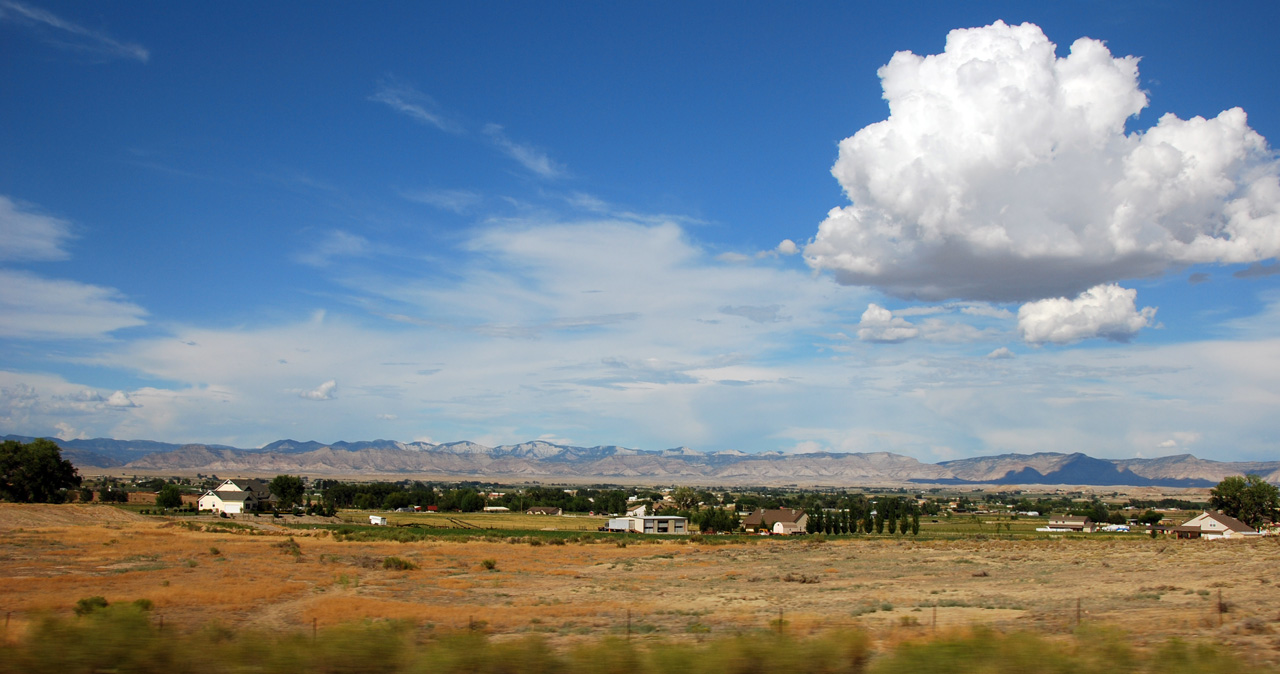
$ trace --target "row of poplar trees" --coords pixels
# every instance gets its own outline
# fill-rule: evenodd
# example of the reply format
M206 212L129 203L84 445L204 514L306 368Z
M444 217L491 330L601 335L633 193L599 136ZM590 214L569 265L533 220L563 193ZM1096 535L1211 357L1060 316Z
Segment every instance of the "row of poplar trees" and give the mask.
M860 495L840 501L834 509L814 508L809 515L807 529L808 533L841 534L897 534L918 534L920 512L917 503L897 497L880 498L874 503Z

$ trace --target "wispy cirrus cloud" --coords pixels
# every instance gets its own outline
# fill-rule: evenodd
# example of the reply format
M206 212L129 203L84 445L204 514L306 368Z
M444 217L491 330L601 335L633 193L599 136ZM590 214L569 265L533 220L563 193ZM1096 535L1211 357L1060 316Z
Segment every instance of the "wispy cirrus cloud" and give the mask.
M433 98L410 85L394 80L385 80L368 100L385 104L392 109L417 121L454 135L463 135L468 133L466 126L449 116ZM531 145L514 140L507 136L502 125L490 122L480 129L480 133L498 149L533 173L544 179L562 178L566 173L565 168L550 158L546 152Z
M565 170L562 166L555 162L544 152L531 146L514 141L507 137L501 125L490 123L483 128L483 133L500 149L527 169L543 178L552 179L561 177L565 174Z
M334 230L325 235L322 239L316 241L312 247L304 251L295 254L294 259L300 263L314 267L326 267L336 258L345 257L363 257L371 254L373 247L365 237L339 230Z
M103 31L87 28L62 18L46 10L10 0L0 0L0 20L25 25L42 32L49 43L60 48L91 53L110 58L118 58L148 63L151 51L139 44L117 40Z
M382 103L397 111L421 123L433 126L442 131L452 134L462 134L466 131L462 125L449 117L431 97L404 83L392 80L383 82L375 93L369 97L369 100Z
M400 193L403 198L413 202L429 205L444 210L459 214L466 214L482 203L484 198L482 194L471 190L457 189L423 189L404 191Z
M0 270L0 336L22 338L85 338L100 337L119 329L144 324L147 311L126 300L118 290L69 280L45 278L22 271Z
M70 257L62 246L71 235L71 226L67 221L37 212L30 208L15 202L6 196L0 194L0 260L62 260Z

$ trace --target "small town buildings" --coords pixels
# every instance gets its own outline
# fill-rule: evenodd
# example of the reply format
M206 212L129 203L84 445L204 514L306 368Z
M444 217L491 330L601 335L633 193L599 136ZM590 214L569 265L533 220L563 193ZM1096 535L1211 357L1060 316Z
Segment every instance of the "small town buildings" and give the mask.
M747 532L755 532L766 531L777 534L789 534L806 533L807 529L808 517L803 509L795 509L784 508L780 509L756 509L743 520L742 525Z
M641 503L642 504L629 506L626 511L626 517L642 517L646 516L648 509L647 504Z
M546 515L559 516L563 514L562 509L557 507L542 507L537 506L529 508L526 512L527 515Z
M688 534L687 518L675 516L639 516L637 517L627 517L611 518L606 528L610 531L652 534Z
M1037 529L1038 531L1061 532L1077 532L1092 533L1097 529L1096 524L1087 516L1051 516L1046 527Z
M1244 537L1261 535L1258 531L1237 519L1219 512L1204 511L1200 515L1171 530L1177 538L1236 539Z

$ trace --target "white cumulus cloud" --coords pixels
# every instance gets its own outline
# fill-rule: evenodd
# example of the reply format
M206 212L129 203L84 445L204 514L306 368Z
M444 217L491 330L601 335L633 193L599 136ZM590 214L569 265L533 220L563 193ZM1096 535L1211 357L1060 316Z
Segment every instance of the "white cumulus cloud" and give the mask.
M305 399L314 400L329 400L333 399L336 389L336 380L331 379L321 384L314 389L301 392L299 396Z
M1234 107L1210 119L1164 115L1153 128L1126 133L1124 123L1148 105L1147 95L1139 88L1137 57L1114 57L1102 41L1081 37L1062 59L1038 26L997 24L950 32L943 54L923 56L901 51L878 71L891 115L843 140L832 172L853 204L831 210L803 254L811 267L833 271L841 283L877 287L894 296L932 300L952 298L992 301L1023 301L1071 295L1095 286L1162 271L1184 263L1248 263L1280 254L1280 166L1265 139L1250 128L1244 111Z
M106 407L121 409L140 407L131 398L128 394L121 390L116 390L105 402Z
M1024 304L1018 311L1018 328L1024 340L1030 343L1049 343L1064 344L1101 336L1116 341L1126 341L1144 327L1151 325L1156 312L1156 308L1148 307L1138 310L1135 304L1136 291L1110 284L1097 286L1082 293L1075 299L1053 298Z
M893 316L892 312L876 304L871 303L861 317L857 334L859 338L864 341L884 343L896 343L906 341L919 336L920 329L905 319Z

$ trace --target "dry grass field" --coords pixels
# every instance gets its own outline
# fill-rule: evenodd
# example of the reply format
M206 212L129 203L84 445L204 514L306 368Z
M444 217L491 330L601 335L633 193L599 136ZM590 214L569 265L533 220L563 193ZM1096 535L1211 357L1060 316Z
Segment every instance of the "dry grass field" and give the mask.
M329 531L229 525L219 520L168 521L134 515L106 506L0 506L0 611L6 614L7 638L18 638L34 618L46 612L69 616L78 599L98 595L113 603L151 599L155 619L182 630L215 622L234 629L305 630L359 620L401 619L426 632L480 629L499 639L538 633L554 644L569 644L604 635L690 640L762 629L780 629L802 635L839 627L857 627L884 644L977 623L1002 632L1028 630L1051 635L1069 633L1079 619L1119 627L1137 644L1154 644L1172 636L1217 643L1260 663L1280 663L1280 541L1219 542L1108 538L913 540L909 537L826 540L805 537L691 541L626 537L576 540L560 544L516 534L449 538L406 543L338 541ZM416 570L389 570L383 566L388 556L410 561ZM1227 612L1217 611L1220 592Z

